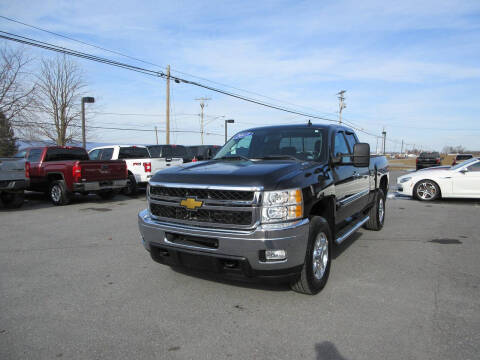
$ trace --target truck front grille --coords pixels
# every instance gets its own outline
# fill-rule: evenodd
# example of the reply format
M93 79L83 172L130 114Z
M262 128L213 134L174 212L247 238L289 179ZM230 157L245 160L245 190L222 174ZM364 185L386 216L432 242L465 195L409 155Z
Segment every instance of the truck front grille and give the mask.
M182 207L159 204L154 203L150 203L150 210L152 214L158 217L183 221L189 221L207 223L238 225L250 225L252 222L252 211L237 211L225 210L199 209L193 212Z
M252 201L254 197L254 191L223 190L201 189L180 188L157 186L150 186L150 194L163 197L177 197L179 198L194 197L198 199L211 200L250 201Z

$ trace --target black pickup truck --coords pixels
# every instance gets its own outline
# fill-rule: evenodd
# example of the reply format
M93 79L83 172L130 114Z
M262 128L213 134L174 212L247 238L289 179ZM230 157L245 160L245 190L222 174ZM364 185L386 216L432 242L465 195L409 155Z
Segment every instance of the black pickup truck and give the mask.
M231 276L277 278L288 280L295 291L310 294L318 293L325 285L329 275L333 246L341 243L362 226L372 230L381 230L385 216L385 202L389 179L387 160L383 157L371 157L369 144L359 142L353 130L344 126L309 125L274 126L245 130L232 137L212 160L187 164L157 172L150 181L147 192L148 208L138 214L138 223L144 246L155 261L172 266L184 266L203 271L211 271Z

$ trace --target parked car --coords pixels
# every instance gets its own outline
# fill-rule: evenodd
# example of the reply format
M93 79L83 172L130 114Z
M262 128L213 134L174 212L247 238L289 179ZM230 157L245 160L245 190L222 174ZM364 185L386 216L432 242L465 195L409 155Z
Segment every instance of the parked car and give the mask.
M6 208L17 208L23 205L24 199L24 190L26 186L25 163L25 159L21 156L16 158L0 158L0 197L1 201Z
M189 147L191 153L194 157L192 161L198 161L209 160L214 157L221 148L221 146L217 145L197 145L195 146L189 146L188 149Z
M83 148L78 147L45 146L25 149L26 165L26 175L29 180L27 188L29 190L45 192L49 194L51 200L54 205L65 205L69 203L73 193L79 193L84 194L95 193L105 199L112 198L118 189L124 188L127 183L127 169L124 161L90 160L87 151Z
M432 167L441 165L441 158L439 153L437 152L423 152L417 157L416 162L416 170L420 170L420 169Z
M188 147L181 145L149 145L147 147L149 151L152 158L163 158L171 161L179 159L182 159L184 164L192 161L194 156L190 151Z
M171 266L184 266L203 271L211 271L233 276L260 277L275 278L290 281L293 290L308 294L318 293L325 285L329 275L333 245L341 243L362 226L372 230L382 230L385 217L385 203L389 180L388 163L384 156L371 157L368 143L360 143L353 130L344 126L310 124L256 128L240 132L231 138L212 160L184 165L159 172L151 179L147 193L148 208L138 214L138 223L144 246L155 261Z
M90 150L89 155L92 160L123 160L126 162L128 170L128 178L127 185L123 191L125 195L132 195L136 193L139 186L145 186L154 173L171 165L181 164L181 160L177 159L173 160L168 160L160 158L152 159L146 146L136 145L111 145L109 146L98 147Z
M401 176L397 179L398 191L401 194L414 197L419 200L426 201L432 201L441 198L480 198L480 158L473 158L454 166L437 170L436 168L411 173Z
M453 166L466 160L473 158L473 155L471 154L457 154L454 159L452 163L452 167Z

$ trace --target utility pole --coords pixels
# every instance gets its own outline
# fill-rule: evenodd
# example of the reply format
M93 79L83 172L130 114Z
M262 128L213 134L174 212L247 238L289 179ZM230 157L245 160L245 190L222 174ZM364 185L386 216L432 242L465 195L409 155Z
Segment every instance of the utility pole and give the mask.
M380 137L376 136L376 148L375 152L377 156L379 154L378 151L378 146L379 138Z
M383 140L383 155L385 155L386 143L386 132L384 127L382 132Z
M404 142L404 141L402 138L401 151L400 153L403 154Z
M82 97L81 101L81 105L82 125L82 144L83 148L86 148L86 133L85 126L86 128L85 119L85 103L94 103L95 101L94 97Z
M158 130L156 125L155 127L156 141L157 146L158 144Z
M211 100L211 98L201 97L203 98L197 98L194 100L200 101L201 113L201 124L200 128L201 138L201 145L205 144L204 143L204 108L208 105L204 102Z
M339 101L339 124L343 123L342 122L342 110L346 108L346 103L344 102L345 100L344 94L346 91L347 90L343 90L338 93L337 93Z
M170 65L167 66L166 83L166 145L170 144ZM158 143L158 134L157 136L157 145Z

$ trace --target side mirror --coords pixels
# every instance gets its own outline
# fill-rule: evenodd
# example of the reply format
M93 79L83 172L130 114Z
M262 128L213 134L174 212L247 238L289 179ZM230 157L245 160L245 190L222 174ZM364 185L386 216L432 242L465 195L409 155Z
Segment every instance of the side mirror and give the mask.
M370 147L368 143L358 143L354 145L353 164L356 167L368 167L370 163Z

